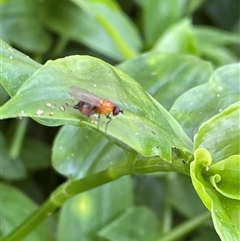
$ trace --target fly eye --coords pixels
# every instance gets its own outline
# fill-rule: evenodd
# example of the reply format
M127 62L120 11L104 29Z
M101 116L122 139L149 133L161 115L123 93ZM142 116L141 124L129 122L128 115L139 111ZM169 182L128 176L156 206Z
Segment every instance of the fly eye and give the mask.
M113 110L113 115L118 115L119 113L123 113L122 109L121 111L120 108L117 106L115 106Z

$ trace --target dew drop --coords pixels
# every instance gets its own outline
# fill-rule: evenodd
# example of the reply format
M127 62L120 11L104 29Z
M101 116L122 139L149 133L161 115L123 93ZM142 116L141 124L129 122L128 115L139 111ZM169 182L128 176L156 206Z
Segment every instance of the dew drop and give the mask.
M44 112L44 111L40 109L36 111L36 113L38 116L43 114Z
M52 116L55 114L52 112L51 111L49 115Z
M217 97L220 97L220 94L217 94Z
M47 106L51 108L52 106L52 104L50 103L46 103Z
M23 114L24 116L25 112L23 110L20 112L22 116Z
M59 108L63 111L65 111L66 107L65 109L65 105L64 107L63 105Z
M222 109L219 109L219 112L222 112Z
M11 59L13 59L13 56L8 57Z
M218 86L218 90L222 91L223 89L223 87L222 86Z

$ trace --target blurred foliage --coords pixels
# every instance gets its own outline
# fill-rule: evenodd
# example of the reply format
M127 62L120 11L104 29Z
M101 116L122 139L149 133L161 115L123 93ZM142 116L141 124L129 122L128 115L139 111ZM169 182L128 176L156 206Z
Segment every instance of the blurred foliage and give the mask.
M10 241L67 240L71 241L114 240L124 241L183 240L197 241L202 240L238 240L240 227L239 219L240 189L239 171L240 159L239 127L240 73L239 56L240 32L239 0L117 0L42 0L5 0L1 3L1 34L0 106L1 209L0 240ZM70 86L78 86L115 103L125 112L113 118L105 133L106 120L102 115L98 130L94 116L88 120L71 107L77 103L70 94Z

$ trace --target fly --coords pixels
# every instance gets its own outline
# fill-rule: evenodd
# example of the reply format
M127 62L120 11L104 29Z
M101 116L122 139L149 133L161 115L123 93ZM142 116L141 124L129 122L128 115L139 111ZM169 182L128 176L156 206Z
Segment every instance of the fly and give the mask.
M101 99L101 98L86 90L78 87L73 86L71 87L70 88L70 95L74 98L79 100L78 104L75 105L74 108L79 110L82 114L88 117L89 117L94 114L98 114L98 127L99 129L99 124L100 116L101 114L105 115L108 120L107 124L106 122L105 132L106 134L108 124L110 123L112 119L110 115L112 113L113 117L121 113L123 114L123 110L122 110L117 106L114 104L109 100L105 99Z

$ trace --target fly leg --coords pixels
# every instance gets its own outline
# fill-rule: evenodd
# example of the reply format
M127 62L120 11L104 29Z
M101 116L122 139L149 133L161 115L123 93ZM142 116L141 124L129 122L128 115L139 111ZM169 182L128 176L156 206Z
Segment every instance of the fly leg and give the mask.
M99 129L100 119L100 114L98 114L98 115L97 119L98 117L97 125L97 129Z
M106 115L106 118L109 119L106 124L105 129L105 134L107 132L107 128L109 123L110 123L112 119L109 115L110 114Z

